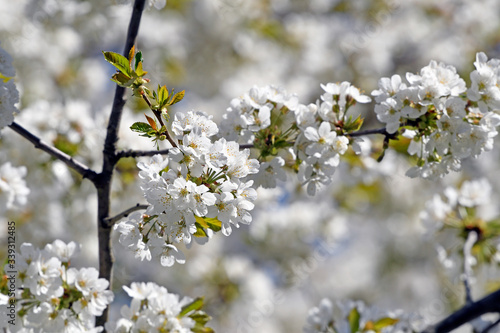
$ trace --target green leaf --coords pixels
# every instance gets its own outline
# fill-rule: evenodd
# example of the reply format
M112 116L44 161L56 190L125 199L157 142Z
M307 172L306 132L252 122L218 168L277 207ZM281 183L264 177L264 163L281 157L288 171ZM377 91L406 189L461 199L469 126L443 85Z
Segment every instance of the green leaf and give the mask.
M202 227L207 229L209 228L213 230L215 232L217 232L221 230L221 221L220 221L216 218L212 218L195 216L196 220L196 222L202 226Z
M115 67L121 72L131 77L131 72L130 63L128 59L121 55L117 53L108 51L103 51L103 54L105 58L105 60L112 64Z
M136 122L129 128L133 131L143 133L147 133L150 131L154 131L154 130L149 124L142 122Z
M190 329L195 333L213 333L215 332L212 328L208 327L198 326L200 325L194 325L196 326Z
M0 80L3 80L4 83L8 82L11 78L12 80L12 77L10 77L4 76L1 72L0 75Z
M133 81L130 77L125 74L121 73L123 72L117 72L119 73L115 73L112 77L111 80L121 86L123 86L127 87L132 85Z
M142 62L138 62L140 63L136 64L135 72L138 77L141 77L147 74L148 72L143 70L142 66Z
M347 319L348 319L351 331L349 332L354 333L358 332L360 323L360 314L357 309L358 308L353 308L350 312Z
M137 72L137 69L141 64L143 61L143 56L141 51L138 51L135 55L135 69Z
M400 320L393 318L387 317L377 320L374 324L373 329L378 332L379 331L388 326L391 326L397 323Z
M211 317L204 312L202 311L196 311L196 312L188 316L195 321L197 325L203 326L209 321L212 319Z
M135 51L135 45L133 45L129 51L128 58L128 59L130 66L134 57Z
M180 318L185 316L188 312L199 310L203 305L204 300L203 297L198 297L190 303L182 307L181 312L180 312L178 317Z
M193 236L198 237L206 237L208 236L206 232L203 228L199 223L195 223L196 228L197 226L197 230L193 235Z
M185 91L184 90L182 91L177 93L173 96L171 102L170 100L169 105L171 105L175 104L179 102L183 99L185 95Z
M168 90L166 86L159 86L158 89L158 102L160 106L163 106L168 99L169 95L169 94Z

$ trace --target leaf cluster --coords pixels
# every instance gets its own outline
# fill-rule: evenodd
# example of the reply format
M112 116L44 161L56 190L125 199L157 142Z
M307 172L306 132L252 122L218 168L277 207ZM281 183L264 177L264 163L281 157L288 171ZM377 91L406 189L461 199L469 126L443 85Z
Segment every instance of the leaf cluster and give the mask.
M109 51L103 51L103 53L105 60L112 64L117 69L117 73L112 76L111 80L121 86L128 88L139 89L145 83L149 82L149 80L143 78L147 73L142 66L143 61L142 52L138 51L136 54L134 45L129 52L128 58L120 54ZM133 95L136 95L135 90Z
M208 321L212 319L210 316L203 311L201 309L204 303L204 297L198 297L190 303L183 306L179 315L177 316L180 318L187 316L188 317L195 321L195 326L191 330L195 333L213 333L214 331L213 329L205 326Z
M381 333L383 329L390 326L394 325L400 320L395 318L385 317L379 319L375 321L367 321L363 327L361 327L361 316L357 308L355 306L349 313L347 317L349 323L350 331L351 333L364 332L370 332Z

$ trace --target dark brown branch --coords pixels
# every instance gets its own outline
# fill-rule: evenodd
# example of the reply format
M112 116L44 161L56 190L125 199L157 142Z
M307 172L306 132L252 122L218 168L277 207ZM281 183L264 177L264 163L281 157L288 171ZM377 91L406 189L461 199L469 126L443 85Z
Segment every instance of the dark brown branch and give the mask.
M109 216L110 206L111 183L114 169L118 159L116 155L116 143L118 139L118 131L125 102L124 94L125 88L117 86L109 119L103 151L103 167L102 171L94 182L98 195L98 233L99 255L99 276L110 281L110 289L112 289L113 278L112 278L113 258L111 244L111 227L106 220ZM128 29L126 42L123 54L127 57L136 40L142 15L145 5L145 0L135 0L131 17ZM107 320L108 316L108 308L99 316L96 321L96 326L103 326Z
M139 204L139 203L132 207L131 207L124 211L112 217L110 217L105 220L108 224L110 226L111 226L116 222L123 218L128 216L131 213L138 210L143 210L147 208L149 206L145 204Z
M142 150L128 150L120 151L116 153L117 158L124 158L131 157L136 158L134 157L149 156L153 156L158 154L165 155L163 154L168 154L171 148L167 149L159 150L148 150L150 151Z
M97 175L95 171L92 170L81 162L75 160L70 156L56 148L43 141L38 137L33 134L20 125L15 122L8 126L17 133L32 143L33 143L34 147L43 151L66 164L69 167L73 169L83 177L93 181Z
M500 290L498 290L480 300L465 306L452 314L440 322L426 329L421 333L446 333L451 331L487 313L500 313Z
M387 136L391 136L394 134L389 134L386 130L385 128L378 128L380 129L376 129L360 131L349 133L346 134L346 136L355 137L363 136L368 135L377 134L381 134Z

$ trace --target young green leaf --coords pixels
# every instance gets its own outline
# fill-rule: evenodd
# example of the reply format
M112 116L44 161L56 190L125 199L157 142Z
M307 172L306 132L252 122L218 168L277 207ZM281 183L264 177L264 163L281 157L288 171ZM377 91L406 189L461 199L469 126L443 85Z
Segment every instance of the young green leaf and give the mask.
M185 91L184 90L182 91L177 93L173 96L171 102L170 100L169 105L171 105L175 104L179 102L183 99L185 95Z
M351 333L355 333L358 332L360 323L360 314L357 309L358 308L353 308L348 315L348 319L350 327L350 331Z
M206 237L208 236L205 230L199 223L195 223L195 225L197 229L193 236L198 237Z
M143 133L147 133L150 131L154 131L154 130L149 124L142 122L136 122L129 128L133 131Z
M132 83L132 79L128 76L127 75L122 73L123 72L117 72L112 76L111 80L121 86L127 87L131 85Z
M138 51L135 55L135 69L136 71L138 67L143 61L143 56L141 51Z
M142 66L142 62L138 62L140 63L136 63L136 65L135 72L138 77L141 77L147 74L148 72L143 70Z
M384 318L382 318L376 321L373 326L373 329L377 332L381 331L382 329L388 326L391 326L397 323L399 320L394 318L386 317Z
M117 53L109 51L103 51L103 54L105 58L105 60L112 64L115 67L121 72L131 77L131 72L130 63L128 59L121 55Z
M130 50L128 55L129 67L131 71L132 69L132 60L134 59L135 49L135 45L133 45Z
M194 326L199 328L197 329L203 329L201 328L205 329L198 332L212 332L210 328L205 328L204 326L207 322L211 320L212 318L204 312L202 311L197 311L194 313L188 316L196 322L196 326ZM209 331L205 330L208 329ZM194 328L193 331L195 331Z
M4 83L8 82L11 78L11 77L4 76L1 72L0 75L0 80L3 80Z
M181 317L185 316L188 312L199 310L203 305L203 301L204 301L203 297L198 297L190 303L183 306L179 315L179 317Z
M216 232L220 231L221 229L221 223L218 219L214 218L203 217L195 216L196 222L206 229L211 229Z
M195 327L194 327L190 329L194 332L192 333L213 333L215 332L212 328L208 327L204 327L197 324L196 323Z
M160 106L163 106L168 99L169 95L169 94L168 90L166 86L159 86L158 89L158 102Z

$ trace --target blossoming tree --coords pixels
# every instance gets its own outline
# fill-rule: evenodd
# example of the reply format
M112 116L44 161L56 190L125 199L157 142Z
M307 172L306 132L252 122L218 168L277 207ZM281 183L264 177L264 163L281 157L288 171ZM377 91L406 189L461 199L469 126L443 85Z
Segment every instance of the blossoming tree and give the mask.
M468 322L479 333L499 330L500 290L476 282L500 263L500 229L492 179L487 180L488 169L479 160L498 151L495 141L500 120L500 61L477 51L467 83L454 66L433 60L409 73L380 78L367 95L349 81L318 83L307 99L276 85L255 85L231 100L218 120L203 110L189 110L182 105L190 100L190 88L176 92L160 81L162 59L150 58L138 35L145 6L163 10L166 1L134 1L123 53L106 51L85 63L68 57L65 69L47 53L41 56L53 67L62 102L57 106L46 103L47 86L17 79L13 64L18 54L0 48L0 128L5 137L0 158L0 204L5 214L7 237L0 299L3 330L10 332L213 332L209 314L216 317L215 329L236 331L371 332L448 332ZM390 238L401 238L397 252L407 251L416 237L406 229L412 221L402 218L407 212L387 218L389 209L414 209L426 231L421 239L431 239L449 280L459 279L459 285L442 287L454 292L455 308L437 316L412 309L389 312L354 301L335 299L329 288L342 295L343 284L335 280L344 266L348 280L364 280L345 260L337 269L322 272L328 278L317 282L315 272L349 248L357 227L361 233L368 227L367 241L381 242L385 233L380 227L367 226L369 219L393 220ZM299 42L289 36L308 32L307 25L300 33L294 30L312 13L343 12L342 6L314 0L304 15L292 14L289 2L237 2L248 11L249 23L233 13L233 3L201 1L188 4L172 0L173 21L191 5L195 14L209 16L215 11L229 13L232 24L250 27L267 38L255 41L253 34L243 33L235 39L234 50L250 56L249 44L268 46L269 55L276 51L265 42L271 39L294 50ZM40 20L57 19L87 27L87 22L78 22L78 16L100 11L101 3L46 4L30 15ZM99 66L116 86L110 114L95 111L79 98L86 95L96 108L104 108L96 90L104 89L92 68ZM285 303L300 291L325 295L302 313L302 325L298 327ZM74 263L82 242L97 249L99 269L92 267L75 268ZM78 33L65 27L54 34L71 55L80 48L69 50ZM172 44L166 68L176 73L174 59L187 50L179 39ZM361 55L370 36L365 33L365 43L341 44L346 56ZM283 31L278 19L265 21L258 6L287 18ZM384 189L384 181L399 177L400 168L406 168L406 177ZM384 3L388 14L406 8L395 2ZM415 200L410 196L417 178L424 184ZM286 318L280 327L264 321L274 315ZM397 256L381 253L389 272ZM404 302L404 297L390 288L381 294ZM27 152L35 147L43 152L35 164ZM153 30L157 12L151 10L145 26ZM114 296L121 288L132 299L129 303ZM19 57L30 48L19 39L11 45L21 45ZM86 220L91 220L95 232L87 237ZM131 8L125 5L108 5L112 12ZM27 180L31 173L42 179L39 185ZM240 239L236 247L222 247L234 239ZM167 274L168 289L157 282ZM308 60L307 66L321 66L321 61ZM82 80L90 85L70 90ZM429 251L421 262L427 263L434 253ZM95 24L102 24L102 16L94 15ZM32 244L50 238L43 247ZM367 255L385 251L369 248ZM350 262L363 260L351 253ZM386 24L379 15L378 30ZM130 275L138 278L141 282L130 282ZM37 101L23 100L24 93ZM223 256L236 250L238 256ZM37 128L29 131L24 122ZM231 92L231 80L224 87Z

